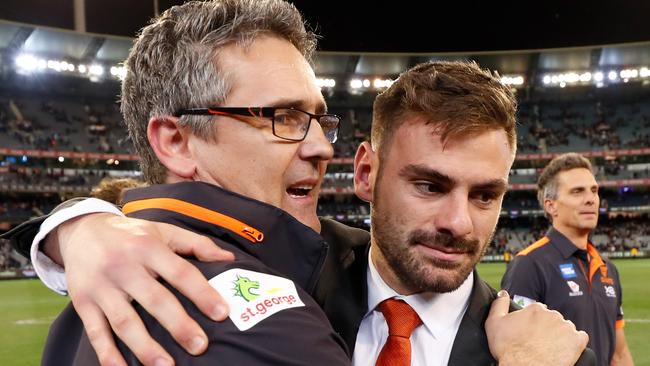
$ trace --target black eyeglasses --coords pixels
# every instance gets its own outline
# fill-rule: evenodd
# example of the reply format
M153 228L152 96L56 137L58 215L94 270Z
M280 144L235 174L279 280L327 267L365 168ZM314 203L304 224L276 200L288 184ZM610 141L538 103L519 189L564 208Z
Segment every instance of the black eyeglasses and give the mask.
M340 124L340 117L333 114L312 114L296 108L256 107L210 107L206 108L200 108L182 109L176 112L174 116L179 117L183 115L212 115L235 116L242 116L264 118L270 118L272 122L272 130L274 135L279 138L291 141L301 141L306 138L312 119L317 120L321 127L327 139L331 143L336 142L338 135Z

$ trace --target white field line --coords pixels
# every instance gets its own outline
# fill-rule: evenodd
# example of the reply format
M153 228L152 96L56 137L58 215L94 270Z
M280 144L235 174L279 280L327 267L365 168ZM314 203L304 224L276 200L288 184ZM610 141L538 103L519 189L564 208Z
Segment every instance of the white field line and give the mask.
M650 324L650 319L630 319L624 318L625 322L628 323L635 323Z
M19 325L33 325L50 324L54 321L55 317L47 317L43 318L39 318L25 319L14 321L14 324Z
M64 306L70 300L62 297L60 298L53 297L48 299L32 299L28 300L18 299L4 299L0 300L0 309L7 307L20 307L27 306L35 304L56 304L60 303Z

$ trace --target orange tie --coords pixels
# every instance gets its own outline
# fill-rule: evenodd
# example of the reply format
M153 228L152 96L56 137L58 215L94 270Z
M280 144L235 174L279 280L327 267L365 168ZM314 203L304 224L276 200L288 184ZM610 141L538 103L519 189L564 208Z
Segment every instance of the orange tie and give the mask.
M383 314L388 325L389 333L387 340L380 353L375 366L411 366L411 353L410 336L414 329L423 323L411 306L401 300L393 299L388 299L379 304L379 309Z

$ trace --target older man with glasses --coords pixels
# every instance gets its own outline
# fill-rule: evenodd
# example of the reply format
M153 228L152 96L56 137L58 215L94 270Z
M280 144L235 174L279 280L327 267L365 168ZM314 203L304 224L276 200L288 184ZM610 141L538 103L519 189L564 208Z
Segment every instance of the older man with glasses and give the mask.
M126 61L127 73L123 84L122 111L150 187L130 190L124 196L123 213L132 218L171 224L198 234L180 233L179 241L187 243L210 241L230 253L220 252L221 261L209 263L188 259L221 293L230 307L230 322L217 323L226 312L215 308L205 314L177 291L169 309L177 314L171 317L146 307L148 292L140 291L141 281L132 277L135 304L117 290L105 285L104 305L115 310L107 317L117 336L128 342L133 341L133 327L145 327L151 334L142 344L156 347L160 354L151 358L139 356L121 343L117 344L127 364L172 365L275 364L345 365L351 359L343 339L334 331L321 308L311 297L329 248L321 236L316 210L319 186L333 152L332 144L336 139L341 119L328 113L308 60L314 48L314 35L306 31L299 13L292 5L279 1L223 1L219 2L193 2L171 9L142 31ZM52 326L43 357L43 365L72 365L115 364L115 355L94 352L92 346L100 350L106 346L93 322L104 316L73 295L73 305L67 307ZM209 335L174 339L164 327ZM206 65L183 64L183 53L204 61ZM125 276L117 257L110 268L116 277ZM159 292L171 287L169 283L157 283L150 290ZM143 318L139 325L125 322L134 316ZM164 278L181 277L170 267ZM94 281L86 276L70 277L71 281ZM177 85L178 80L191 80L189 88ZM207 351L196 357L185 352L199 353L207 347ZM196 32L184 32L184 27L194 28ZM135 225L132 229L136 236L140 229ZM82 322L90 327L84 333Z

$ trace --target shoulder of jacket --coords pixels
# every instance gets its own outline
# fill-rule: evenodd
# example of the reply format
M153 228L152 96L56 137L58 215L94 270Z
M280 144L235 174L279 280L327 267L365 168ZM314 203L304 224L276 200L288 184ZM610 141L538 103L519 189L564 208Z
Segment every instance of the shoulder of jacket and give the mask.
M540 239L532 244L528 246L519 252L518 252L516 256L519 257L527 256L534 252L539 250L539 249L543 248L548 244L550 243L550 239L546 236L544 236L544 237Z

